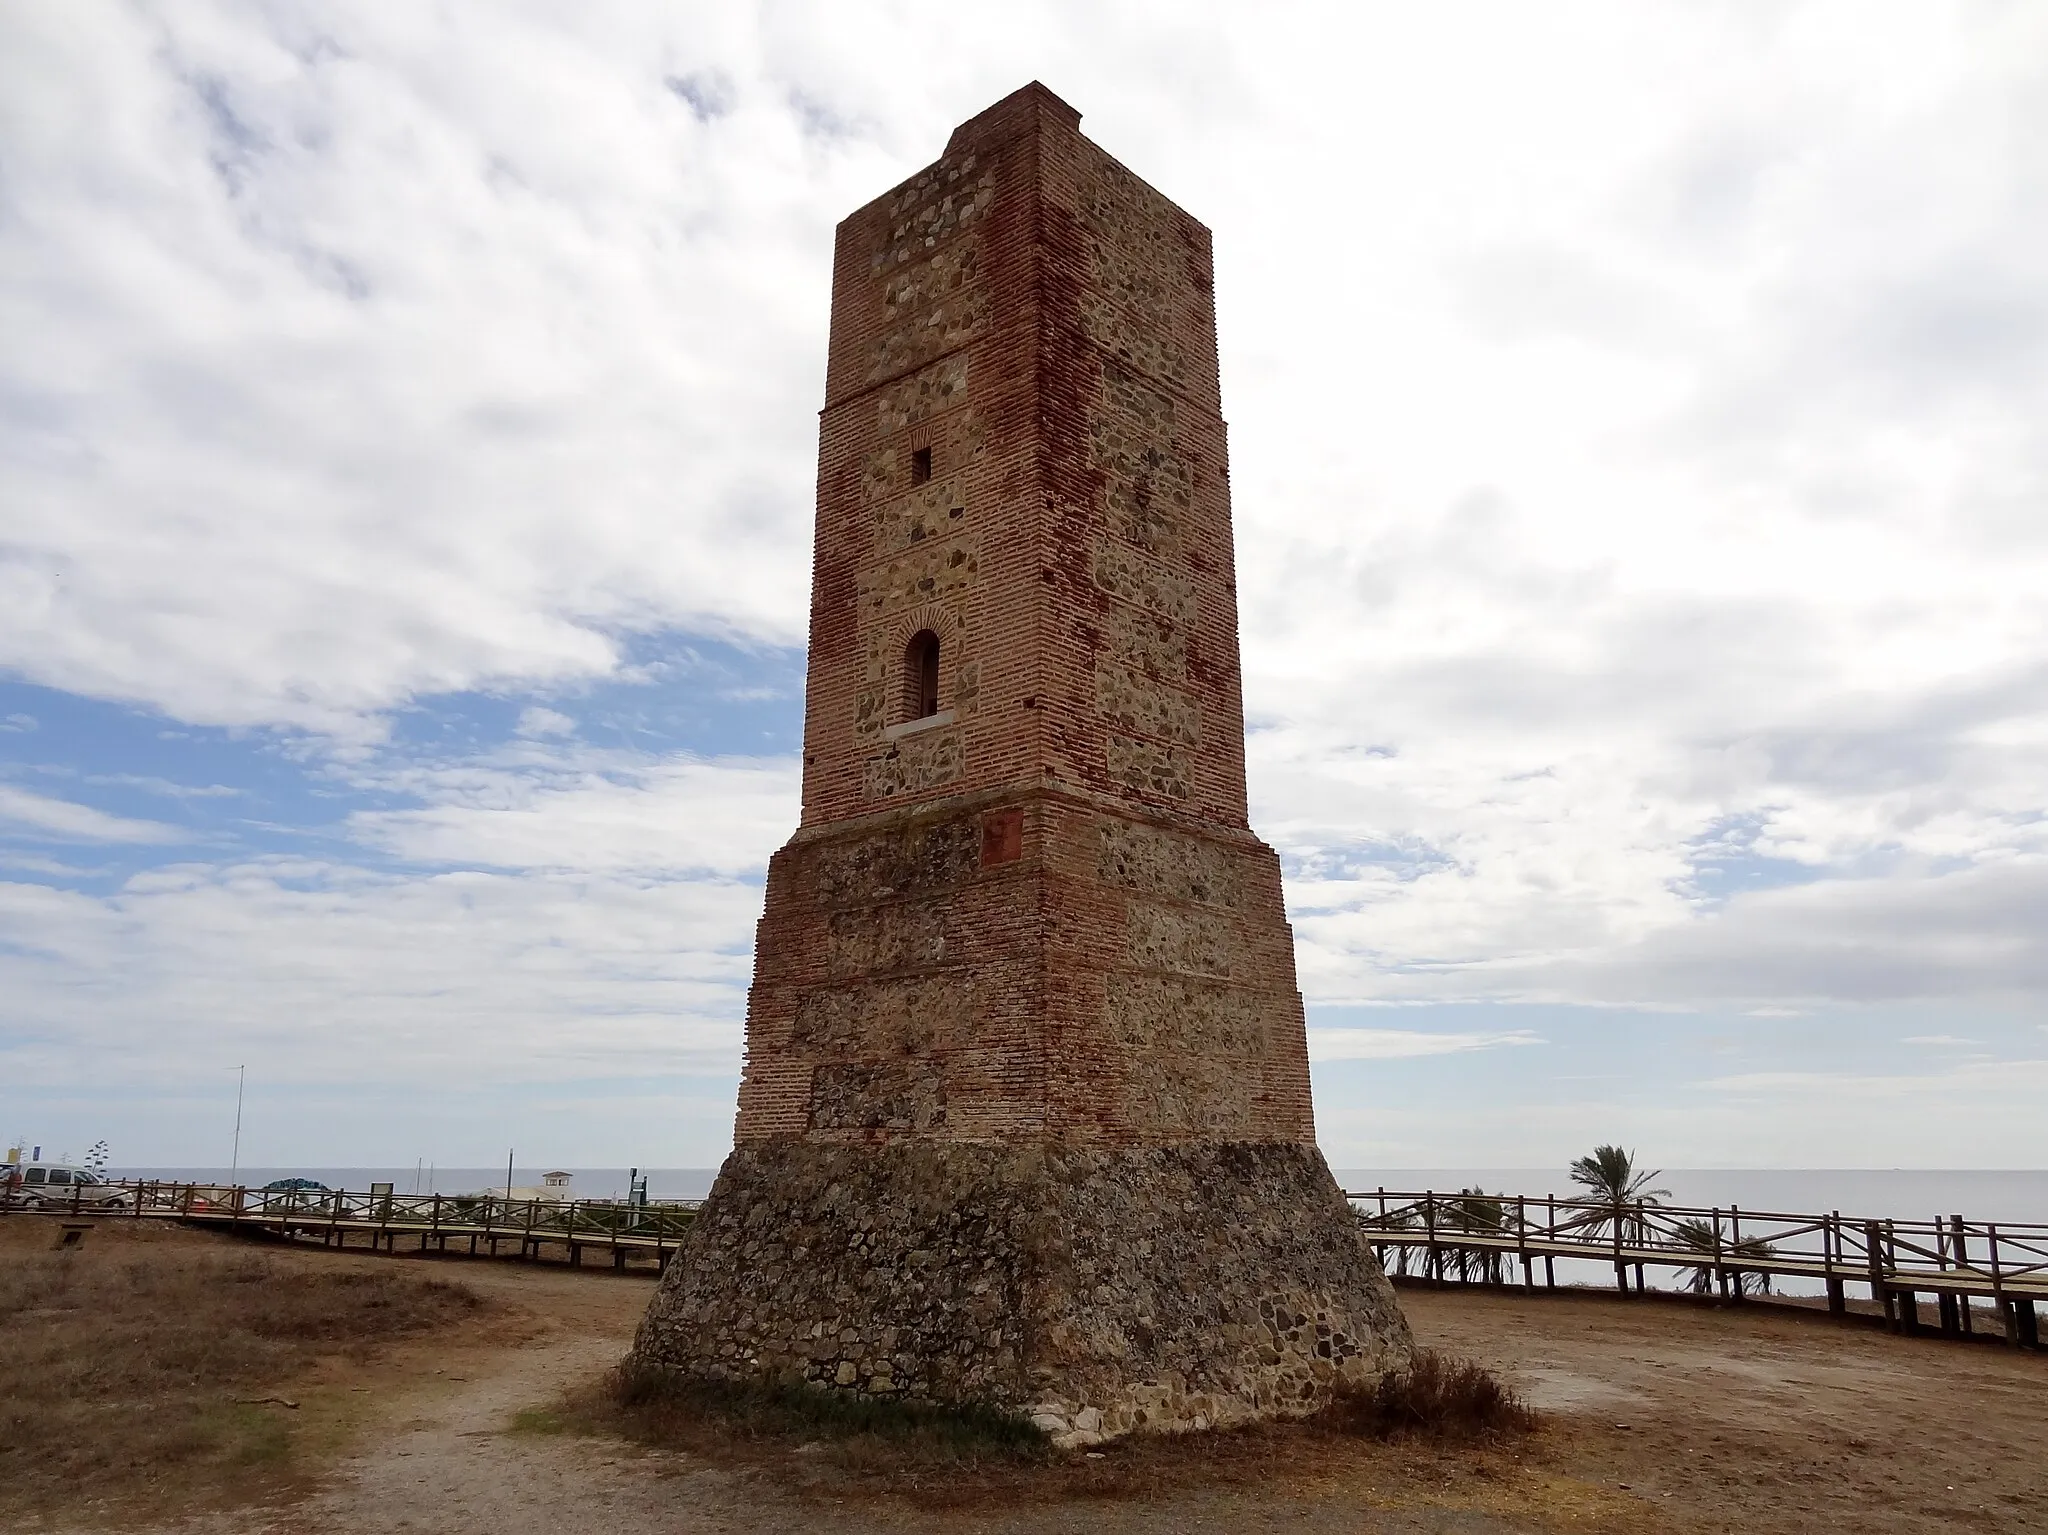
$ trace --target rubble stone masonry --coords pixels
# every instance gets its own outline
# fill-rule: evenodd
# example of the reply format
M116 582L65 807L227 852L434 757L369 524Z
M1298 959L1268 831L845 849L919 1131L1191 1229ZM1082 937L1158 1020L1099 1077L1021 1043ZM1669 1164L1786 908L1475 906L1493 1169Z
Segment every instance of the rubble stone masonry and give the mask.
M1032 1412L1065 1444L1141 1427L1188 1428L1313 1407L1340 1377L1370 1378L1405 1354L1408 1330L1315 1145L1304 1024L1276 856L1247 827L1234 565L1207 230L1084 138L1071 107L1032 84L957 129L940 161L840 225L820 460L800 829L772 861L757 949L735 1149L640 1330L640 1360L709 1376L785 1375L856 1391L984 1401ZM936 711L918 668L937 643Z

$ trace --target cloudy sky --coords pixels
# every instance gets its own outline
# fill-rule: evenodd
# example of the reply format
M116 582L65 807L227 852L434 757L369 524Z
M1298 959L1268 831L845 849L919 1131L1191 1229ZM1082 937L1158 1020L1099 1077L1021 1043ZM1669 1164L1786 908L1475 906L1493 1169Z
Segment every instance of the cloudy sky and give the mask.
M1254 823L1286 858L1326 1149L1340 1166L1546 1166L1606 1138L1673 1166L2048 1166L2048 84L2048 10L2034 4L779 4L0 4L0 1135L77 1149L104 1135L126 1165L225 1162L237 1064L249 1068L245 1163L487 1163L508 1145L569 1165L710 1165L726 1150L764 859L794 826L815 435L835 220L936 157L952 124L1035 76L1084 112L1084 131L1215 228L1225 400L1233 431Z

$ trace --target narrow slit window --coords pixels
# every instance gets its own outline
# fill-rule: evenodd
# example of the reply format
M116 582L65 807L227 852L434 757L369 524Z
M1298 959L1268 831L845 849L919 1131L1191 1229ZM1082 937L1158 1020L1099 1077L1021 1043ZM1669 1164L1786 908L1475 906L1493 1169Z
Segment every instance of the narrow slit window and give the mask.
M906 669L908 716L913 720L926 718L939 713L940 642L937 635L929 630L922 630L910 640L906 654Z
M913 485L924 484L932 478L933 463L932 458L932 448L928 446L914 449L911 454L911 481Z

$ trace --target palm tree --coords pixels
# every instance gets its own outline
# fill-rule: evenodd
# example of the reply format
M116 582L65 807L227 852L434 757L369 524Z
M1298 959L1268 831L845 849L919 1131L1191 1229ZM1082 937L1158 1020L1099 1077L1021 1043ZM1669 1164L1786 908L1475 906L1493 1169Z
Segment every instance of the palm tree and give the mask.
M1671 1231L1677 1244L1706 1256L1716 1251L1717 1235L1714 1225L1707 1221L1695 1219L1678 1223ZM1773 1246L1761 1238L1752 1237L1721 1246L1720 1255L1724 1267L1733 1259L1745 1259L1751 1262L1767 1262L1774 1254ZM1770 1293L1771 1277L1768 1272L1733 1269L1732 1274L1736 1295ZM1691 1267L1686 1284L1694 1294L1711 1293L1714 1282L1714 1269L1711 1262Z
M1505 1211L1502 1197L1487 1195L1481 1187L1460 1190L1459 1197L1446 1203L1444 1217L1447 1228L1496 1237L1505 1233ZM1489 1248L1469 1250L1461 1247L1454 1250L1453 1259L1459 1279L1495 1285L1506 1283L1508 1257L1499 1250Z
M1575 1160L1568 1169L1571 1180L1588 1189L1597 1208L1580 1217L1574 1224L1596 1233L1612 1231L1618 1239L1631 1238L1640 1245L1648 1239L1648 1223L1643 1212L1645 1206L1657 1204L1671 1195L1668 1189L1648 1187L1662 1172L1637 1173L1632 1152L1613 1145L1600 1145L1590 1155ZM1616 1261L1617 1286L1626 1290L1626 1274L1620 1262ZM1644 1284L1643 1265L1636 1264L1636 1288L1640 1292Z
M1648 1187L1662 1172L1636 1173L1633 1153L1612 1145L1596 1146L1591 1155L1574 1160L1569 1169L1570 1180L1591 1191L1591 1201L1600 1207L1598 1213L1586 1222L1594 1230L1605 1230L1611 1222L1623 1221L1632 1205L1639 1212L1634 1224L1640 1224L1640 1208L1670 1197L1670 1189Z
M1359 1212L1359 1221L1367 1233L1367 1240L1371 1242L1371 1233L1377 1231L1402 1231L1411 1230L1423 1224L1420 1216L1412 1207L1406 1210L1395 1209L1382 1216L1376 1213ZM1410 1249L1407 1243L1392 1244L1393 1273L1406 1278L1410 1268ZM1379 1249L1384 1264L1386 1253L1385 1245L1375 1244Z

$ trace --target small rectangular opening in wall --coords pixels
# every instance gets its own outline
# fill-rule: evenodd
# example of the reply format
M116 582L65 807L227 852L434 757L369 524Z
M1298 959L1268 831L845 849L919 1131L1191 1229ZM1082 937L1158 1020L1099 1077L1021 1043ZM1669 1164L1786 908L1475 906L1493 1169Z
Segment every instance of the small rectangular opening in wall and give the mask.
M914 449L911 454L911 484L916 485L928 482L932 476L932 449L928 446Z

